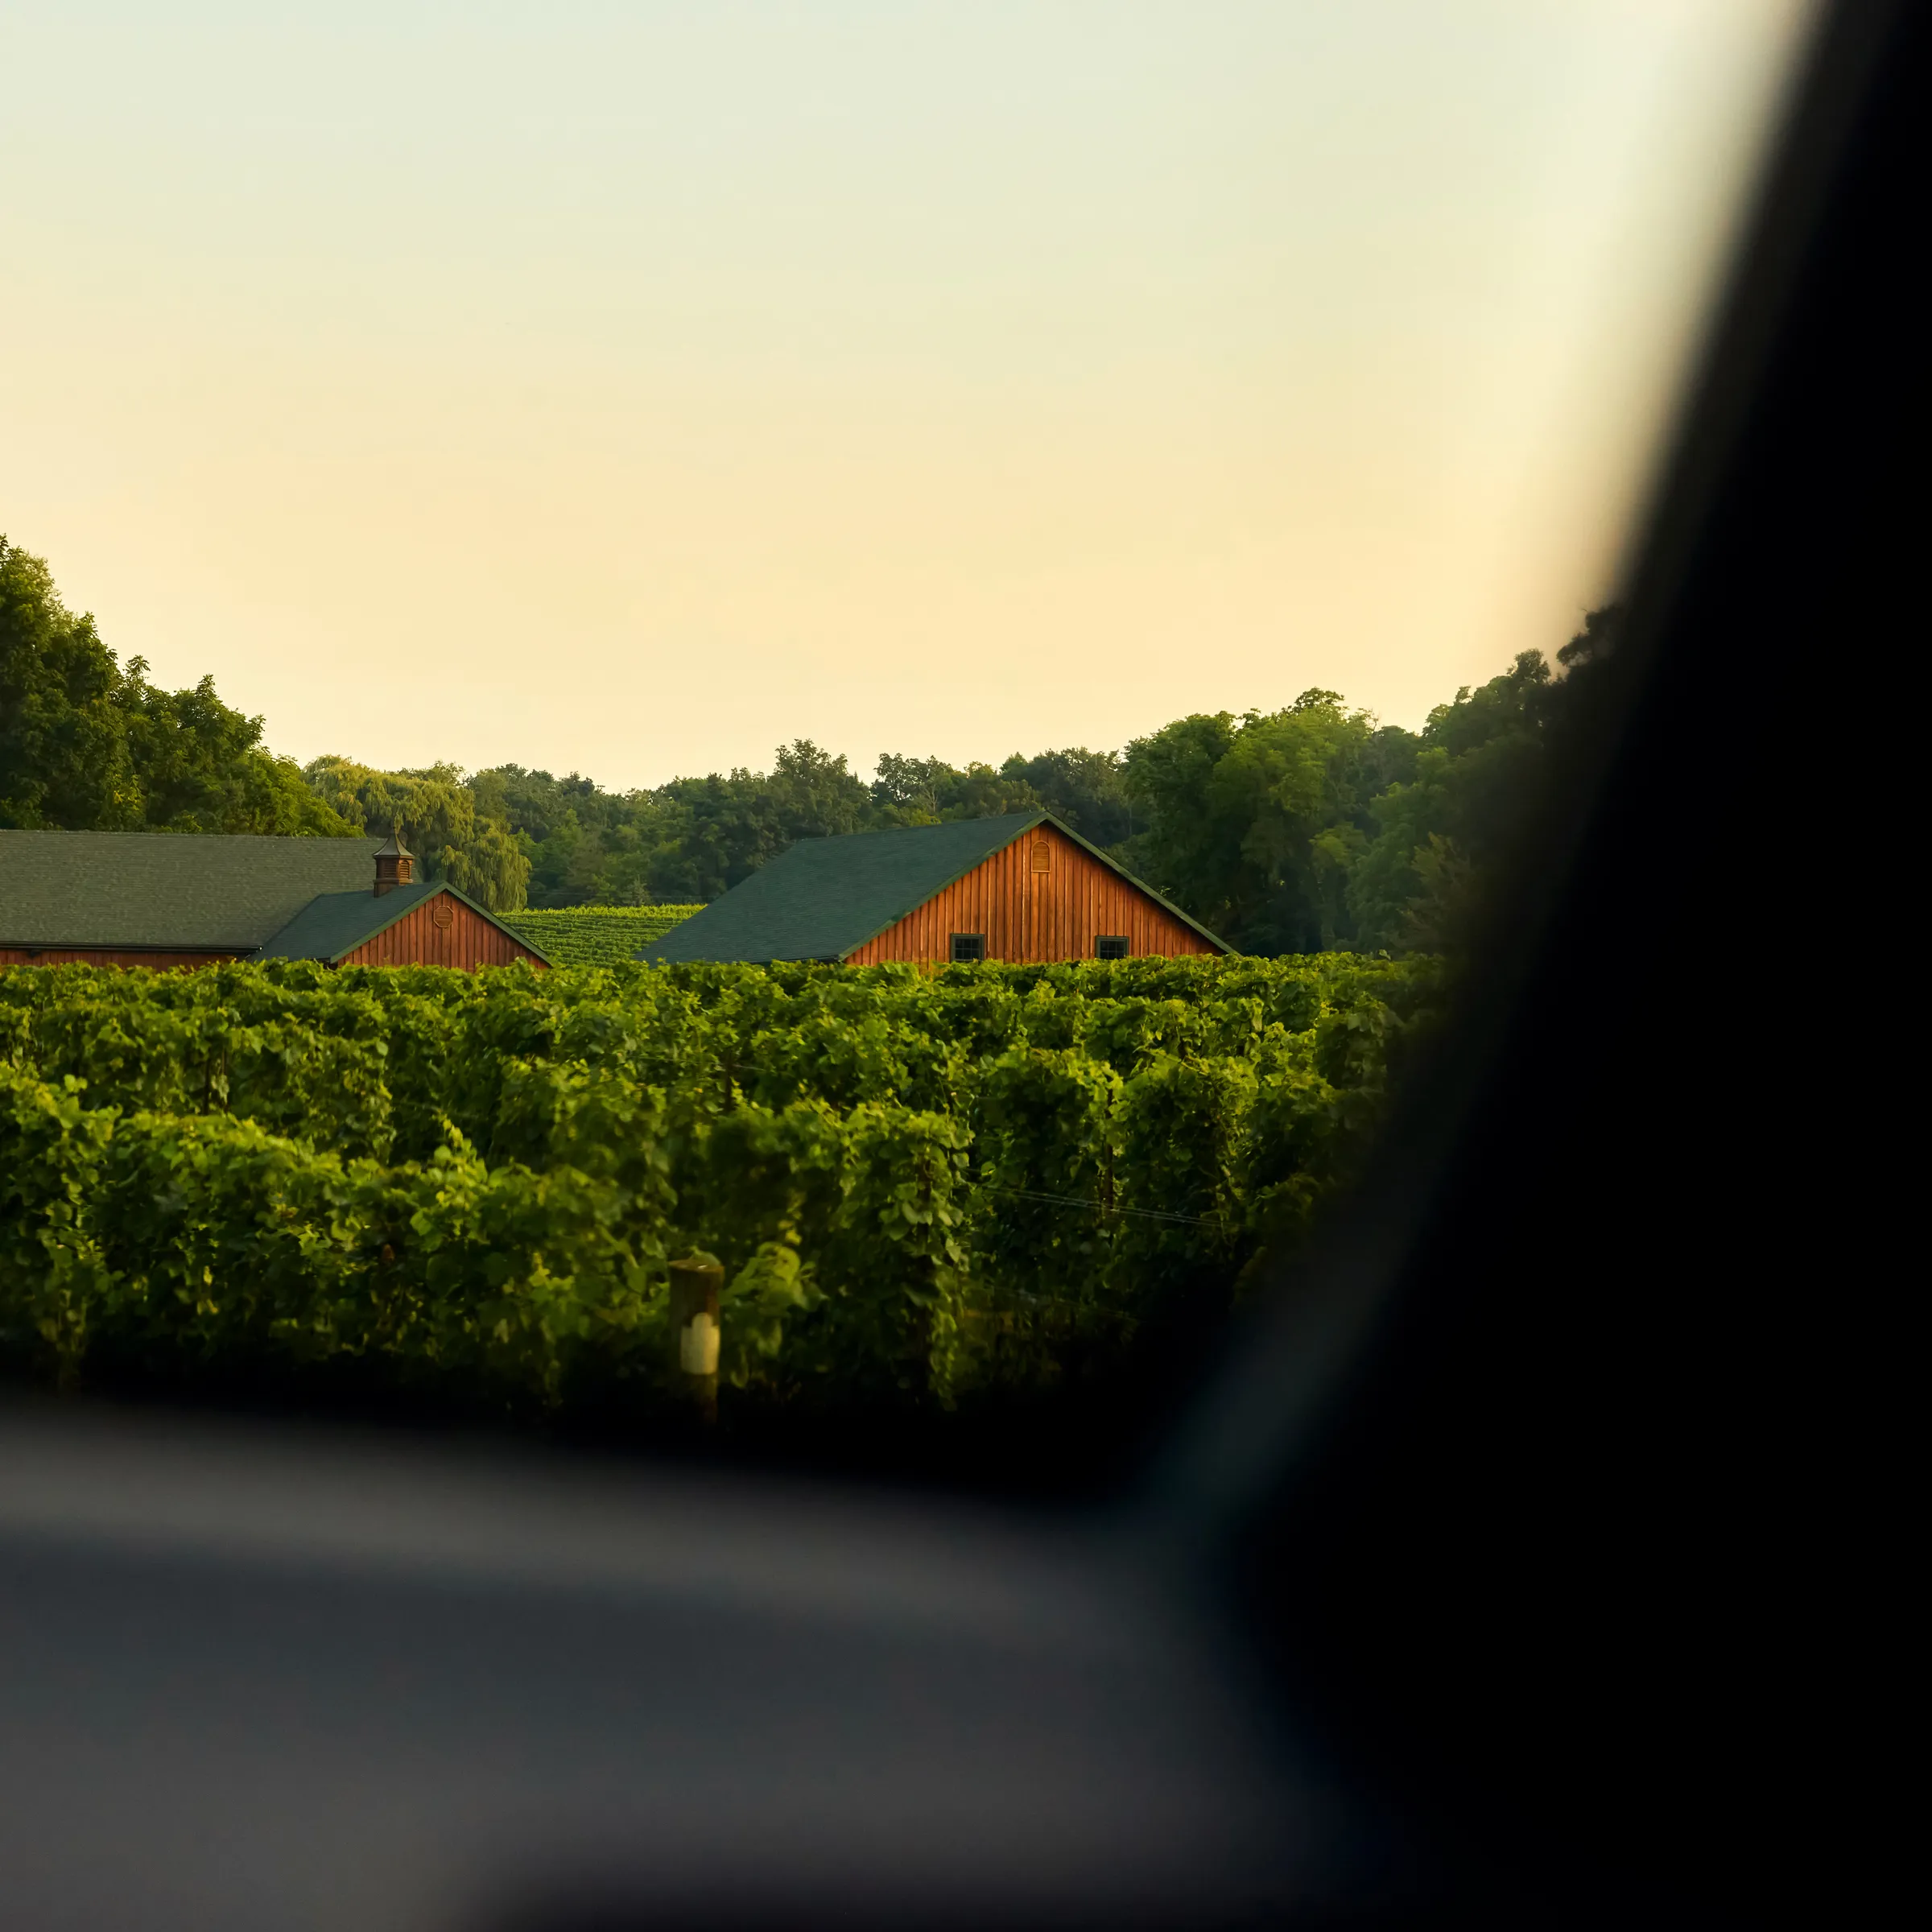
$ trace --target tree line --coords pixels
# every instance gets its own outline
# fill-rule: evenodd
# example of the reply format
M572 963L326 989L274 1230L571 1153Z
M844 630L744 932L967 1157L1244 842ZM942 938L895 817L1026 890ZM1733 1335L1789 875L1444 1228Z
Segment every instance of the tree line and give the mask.
M1554 657L1525 651L1503 674L1435 708L1420 732L1383 724L1333 691L1310 689L1281 710L1193 714L1109 752L1075 747L958 767L937 758L883 753L869 781L807 739L778 749L769 772L742 768L624 792L511 763L470 774L452 764L387 772L333 754L299 766L263 749L263 723L223 704L207 677L188 691L159 690L139 657L121 665L89 618L65 609L45 562L0 540L0 827L347 835L401 829L429 871L496 910L704 902L718 897L796 840L1044 807L1245 952L1448 949L1535 801L1571 722L1592 704L1619 625L1615 606L1596 611Z

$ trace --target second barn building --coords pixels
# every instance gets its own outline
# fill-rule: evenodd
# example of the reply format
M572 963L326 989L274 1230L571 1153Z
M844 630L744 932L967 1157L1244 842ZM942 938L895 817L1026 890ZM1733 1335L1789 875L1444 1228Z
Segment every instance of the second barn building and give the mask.
M1222 954L1230 950L1220 939L1052 817L1039 811L799 841L638 955L650 962L820 960L858 965L895 961L1041 963L1091 958Z
M185 969L237 960L312 960L332 966L430 964L468 969L526 960L539 969L548 964L540 952L445 881L415 880L414 857L398 840L308 836L0 829L0 966L77 964L126 968Z

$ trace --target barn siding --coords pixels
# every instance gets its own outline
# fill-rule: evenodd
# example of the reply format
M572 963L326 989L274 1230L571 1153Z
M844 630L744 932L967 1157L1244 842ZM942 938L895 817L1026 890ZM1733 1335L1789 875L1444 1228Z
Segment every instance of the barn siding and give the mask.
M544 962L510 934L445 892L424 900L387 929L341 960L341 965L395 966L425 964L470 970L483 966L502 966L524 959L541 968ZM434 911L440 906L453 914L447 928L436 924Z
M1183 922L1052 827L1042 825L1023 835L884 932L848 956L848 964L946 961L953 932L984 932L987 958L1016 964L1090 958L1098 935L1125 935L1133 955L1212 954L1217 949ZM1051 869L1040 873L1033 869L1033 848L1043 840L1050 848Z
M0 948L0 967L15 965L48 966L76 963L126 969L182 970L229 962L246 955L237 952L167 951L160 949L51 948Z

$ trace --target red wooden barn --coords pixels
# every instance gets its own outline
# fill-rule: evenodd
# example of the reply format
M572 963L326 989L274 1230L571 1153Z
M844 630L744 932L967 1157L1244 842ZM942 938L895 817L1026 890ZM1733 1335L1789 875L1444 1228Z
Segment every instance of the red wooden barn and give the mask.
M650 961L821 960L856 964L986 960L1022 962L1228 952L1224 943L1049 815L1040 811L801 841L640 952Z
M470 969L523 960L546 966L543 954L448 883L415 881L413 857L398 840L0 830L0 965L80 962L127 967L191 967L237 959L311 958L332 965L428 964Z

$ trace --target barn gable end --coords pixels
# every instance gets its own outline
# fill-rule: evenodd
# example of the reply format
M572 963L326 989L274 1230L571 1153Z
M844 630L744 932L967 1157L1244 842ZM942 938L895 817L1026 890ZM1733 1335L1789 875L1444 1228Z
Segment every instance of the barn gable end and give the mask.
M1092 957L1101 936L1124 938L1129 955L1207 955L1221 949L1146 890L1048 820L1038 824L883 932L846 955L848 964L947 960L954 933L983 935L986 959L1028 964Z
M445 890L411 909L388 928L336 961L337 964L380 966L419 964L470 969L510 964L522 959L540 967L547 964L536 951L451 892Z
M799 960L943 963L950 958L954 933L981 935L985 959L1030 963L1093 957L1101 937L1122 941L1125 954L1219 954L1228 950L1221 941L1047 814L1036 809L1026 813L799 841L725 894L639 952L649 962Z
M526 960L540 968L549 964L542 954L454 888L443 882L411 882L388 887L380 893L339 894L320 896L262 947L259 958L315 958L332 965L436 965L468 970Z

